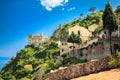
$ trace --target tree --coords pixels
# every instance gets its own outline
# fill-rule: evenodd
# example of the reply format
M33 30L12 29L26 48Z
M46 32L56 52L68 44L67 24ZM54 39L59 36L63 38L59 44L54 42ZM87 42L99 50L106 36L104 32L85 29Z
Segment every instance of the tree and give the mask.
M115 13L120 12L120 4L118 7L117 5L117 9L114 11L117 12Z
M73 55L74 53L74 47L75 49L74 44L75 43L79 44L82 43L82 41L80 37L78 36L80 35L76 35L73 31L70 36L69 36L67 41L71 43L73 43Z
M85 14L81 13L80 16L83 17L84 15Z
M112 47L111 43L112 45L111 40L111 35L113 31L117 30L118 27L116 18L111 6L109 2L106 3L108 4L106 4L104 12L102 17L103 23L103 29L107 29L109 31L110 43L110 48L111 54L113 54L112 51Z
M96 9L96 7L92 7L88 10L93 13L94 13L94 12Z

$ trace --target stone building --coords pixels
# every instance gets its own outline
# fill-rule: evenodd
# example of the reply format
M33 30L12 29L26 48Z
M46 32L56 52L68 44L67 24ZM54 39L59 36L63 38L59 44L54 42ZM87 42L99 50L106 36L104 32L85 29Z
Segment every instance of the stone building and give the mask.
M118 37L120 37L120 9L118 10L117 11L116 15L117 15L118 27Z
M69 35L73 32L78 35L79 35L82 40L82 42L86 42L88 39L89 41L89 39L92 35L92 33L87 29L83 27L77 26L77 25L69 29Z
M79 35L82 40L82 43L84 43L89 40L89 39L92 35L92 33L87 29L83 27L77 26L77 25L69 29L69 35L73 32L78 35ZM61 42L60 45L60 49L61 47L60 52L62 54L67 53L71 51L72 49L73 51L73 44L71 43L65 42ZM74 43L74 49L80 49L81 47L81 45L77 44Z
M43 37L43 33L41 31L39 35L35 35L29 34L28 37L28 44L30 45L39 46L46 42L48 42L50 38L45 38Z

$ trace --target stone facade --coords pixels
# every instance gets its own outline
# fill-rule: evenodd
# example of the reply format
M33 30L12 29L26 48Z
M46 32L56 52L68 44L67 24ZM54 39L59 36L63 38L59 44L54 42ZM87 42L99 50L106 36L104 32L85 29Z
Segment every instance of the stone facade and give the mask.
M71 43L65 42L61 42L60 48L60 52L61 54L59 55L63 55L62 54L70 52L72 49L73 51L73 44ZM75 49L79 49L80 47L80 45L74 43L74 47Z
M77 26L77 25L69 29L69 35L73 32L78 35L79 35L82 40L82 42L86 42L88 39L89 41L89 39L92 35L92 33L87 29L83 27Z
M88 27L88 29L89 31L94 32L97 27L98 29L99 25L95 24L94 24Z
M118 26L118 37L120 37L120 12L117 12L117 16Z
M43 33L41 31L40 35L36 36L36 35L29 34L28 37L28 44L31 45L38 46L43 44L44 43L49 41L49 38L45 38L43 37Z
M86 47L81 48L79 49L75 49L74 52L74 57L77 57L78 59L85 60L86 59L87 60L100 59L105 57L109 55L110 55L110 46L108 41L102 41L104 42L99 41L96 43L92 43L94 44L89 45ZM73 55L73 51L71 50L72 51L68 52L71 57L73 57L72 53Z
M108 63L110 59L111 58L107 57L99 60L90 61L86 63L78 64L79 65L70 66L66 68L58 70L57 71L46 74L43 76L43 80L70 80L70 79L82 76L87 75L93 73L94 73L108 69L109 69L108 64Z

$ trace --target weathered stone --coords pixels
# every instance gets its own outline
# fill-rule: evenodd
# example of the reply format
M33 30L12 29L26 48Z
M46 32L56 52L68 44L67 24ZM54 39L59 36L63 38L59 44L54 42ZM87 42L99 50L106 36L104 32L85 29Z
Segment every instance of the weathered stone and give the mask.
M70 80L70 79L85 75L92 74L90 73L95 73L100 71L108 69L108 63L110 59L111 58L107 57L99 60L90 61L86 63L78 64L80 65L69 66L68 68L62 69L52 73L45 74L43 78L45 80Z

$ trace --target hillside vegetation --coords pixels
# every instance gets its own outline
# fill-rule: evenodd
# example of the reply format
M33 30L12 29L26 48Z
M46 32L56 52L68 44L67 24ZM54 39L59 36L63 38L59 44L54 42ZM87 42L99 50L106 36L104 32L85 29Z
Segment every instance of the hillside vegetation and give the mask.
M59 68L61 66L66 66L79 63L81 62L83 62L76 58L68 57L66 56L68 55L64 55L60 57L60 48L59 48L57 43L53 41L52 41L48 43L46 43L40 48L34 47L31 45L26 46L25 48L17 52L17 54L16 58L11 58L11 59L8 63L4 65L3 69L2 69L0 77L6 80L11 79L13 80L18 79L24 80L28 79L32 80L31 79L37 78L35 74L35 72L39 71L40 69L41 76L46 73L47 73L51 70L53 70Z
M81 19L82 18L78 19L74 19L74 21L67 23L63 25L60 24L58 27L53 33L52 39L55 40L57 40L64 41L62 40L66 41L68 37L68 29L75 26L76 25L82 26L83 27L88 28L90 25L95 24L99 25L99 28L95 30L95 33L98 33L102 28L102 16L103 12L96 12L98 13L93 13L89 14L85 17Z
M60 68L58 67L63 67L79 63L87 61L81 61L81 60L74 57L70 57L66 54L60 56L60 49L58 45L55 41L59 40L64 41L66 41L68 37L68 29L76 25L82 26L86 28L93 24L97 24L101 27L102 16L103 12L98 12L96 13L92 13L81 19L76 19L73 21L63 25L59 25L57 29L54 32L50 42L44 44L43 46L39 47L35 47L31 45L28 45L24 48L17 52L17 54L15 58L13 56L10 61L5 64L0 73L0 79L9 80L9 79L14 80L18 79L23 80L33 80L38 78L36 77L41 77L42 79L42 75L51 71L52 70ZM103 28L99 28L101 29L96 29L99 30L95 32L98 32ZM37 76L37 72L41 73L39 74L41 75Z

